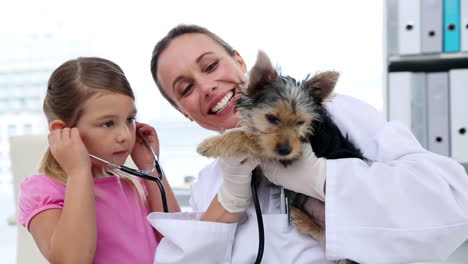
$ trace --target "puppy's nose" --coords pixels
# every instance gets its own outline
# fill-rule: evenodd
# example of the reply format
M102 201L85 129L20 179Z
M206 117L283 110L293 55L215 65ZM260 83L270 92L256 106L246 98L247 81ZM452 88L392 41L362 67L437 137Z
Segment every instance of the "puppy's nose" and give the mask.
M291 153L292 149L289 145L290 144L279 144L276 146L276 150L280 155L285 156Z

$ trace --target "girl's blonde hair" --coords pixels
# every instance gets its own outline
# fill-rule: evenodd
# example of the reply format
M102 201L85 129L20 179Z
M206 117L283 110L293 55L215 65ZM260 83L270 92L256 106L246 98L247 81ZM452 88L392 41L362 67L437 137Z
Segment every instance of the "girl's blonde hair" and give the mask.
M135 98L131 87L121 68L116 64L106 59L95 57L79 57L79 58L67 61L58 67L52 74L49 79L46 94L43 105L44 112L49 124L55 120L61 120L65 122L68 127L74 127L83 112L83 106L86 101L94 95L100 92L111 92L126 95L130 97L134 100ZM41 162L40 168L40 172L66 185L67 176L48 148ZM145 195L142 185L133 177L118 173L123 178L134 187L140 197L144 199Z

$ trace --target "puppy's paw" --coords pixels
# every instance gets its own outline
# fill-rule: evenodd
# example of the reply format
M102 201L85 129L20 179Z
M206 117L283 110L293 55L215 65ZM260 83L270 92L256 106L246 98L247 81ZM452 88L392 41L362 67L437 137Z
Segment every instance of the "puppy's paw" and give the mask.
M218 136L211 137L205 140L197 146L197 152L201 155L208 157L220 157L224 158L229 157L236 155L243 154L247 154L249 158L258 158L258 149L256 145L249 137L248 133L243 130L238 130L236 129Z
M300 232L305 233L313 237L313 238L321 243L324 242L324 230L322 230L319 224L314 222L310 217L299 209L297 208L292 208L291 211L291 215L292 221Z
M223 145L223 140L219 139L223 136L214 136L216 137L211 137L205 140L199 144L197 148L197 152L201 155L207 157L221 157L223 153L223 150L226 146Z

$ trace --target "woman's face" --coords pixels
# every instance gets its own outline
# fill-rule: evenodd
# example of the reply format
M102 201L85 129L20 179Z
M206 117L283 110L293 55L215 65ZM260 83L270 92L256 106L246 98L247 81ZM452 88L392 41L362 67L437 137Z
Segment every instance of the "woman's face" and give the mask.
M246 65L238 53L233 56L229 55L221 45L206 35L198 33L191 33L179 36L171 41L167 48L160 54L157 71L157 77L165 92L176 104L180 112L203 127L212 130L220 131L236 127L239 120L234 110L235 102L238 97L238 92L241 87L241 83L246 81Z

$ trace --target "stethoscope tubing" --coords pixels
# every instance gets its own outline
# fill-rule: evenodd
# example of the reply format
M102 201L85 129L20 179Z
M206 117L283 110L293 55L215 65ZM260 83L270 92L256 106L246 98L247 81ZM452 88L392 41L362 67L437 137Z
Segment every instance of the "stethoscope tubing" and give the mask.
M135 176L156 182L159 188L161 195L163 209L165 213L169 212L168 209L166 194L162 181L164 177L164 173L160 166L157 156L149 143L145 137L142 134L141 137L151 152L154 162L154 168L150 170L142 171L138 170L122 165L118 165L103 159L91 154L89 154L90 157L102 162L116 169L131 175ZM159 176L152 176L148 174L153 172L155 168Z

